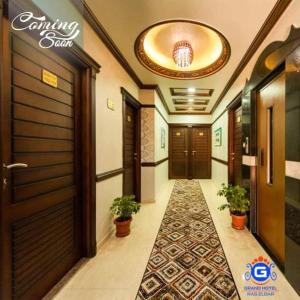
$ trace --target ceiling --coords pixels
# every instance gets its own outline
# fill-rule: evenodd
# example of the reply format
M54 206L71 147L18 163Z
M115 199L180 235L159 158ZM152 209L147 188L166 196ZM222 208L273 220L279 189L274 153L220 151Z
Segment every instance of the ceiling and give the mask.
M96 0L86 0L87 4L98 19L143 84L159 85L171 113L188 114L192 113L203 114L210 113L218 98L257 34L278 0L232 0L228 1L220 0L193 0L185 1L163 0ZM143 31L157 23L173 20L185 20L202 23L215 30L225 37L230 46L231 54L227 63L215 73L206 77L198 79L172 79L156 74L141 64L135 53L135 41ZM188 30L179 27L175 30L182 30L181 35L197 39L190 42L197 48L195 54L199 64L205 65L205 60L211 59L215 55L208 52L214 45L211 41L215 38L212 33L210 40L205 34L204 29L201 37L195 28ZM166 37L172 33L173 28L165 28L160 33L154 32L150 45L165 55L166 47L170 47L170 41ZM203 54L202 58L198 57L201 46L198 40L206 41L207 47L201 50ZM198 91L207 90L213 91L208 95L202 95L202 93L195 93L195 89ZM181 89L179 95L172 96L171 92L175 89Z

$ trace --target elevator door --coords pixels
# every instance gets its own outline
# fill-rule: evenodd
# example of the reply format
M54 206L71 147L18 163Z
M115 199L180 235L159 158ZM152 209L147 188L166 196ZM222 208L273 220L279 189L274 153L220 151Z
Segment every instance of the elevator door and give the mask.
M259 91L258 96L258 154L259 158L258 173L258 234L263 242L277 259L283 264L284 262L284 236L285 200L285 75L281 74Z

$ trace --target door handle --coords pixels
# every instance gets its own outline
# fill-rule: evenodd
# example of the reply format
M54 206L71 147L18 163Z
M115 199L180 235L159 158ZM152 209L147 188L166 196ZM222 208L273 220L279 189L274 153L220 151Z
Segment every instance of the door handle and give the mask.
M194 149L192 152L193 157L195 155L196 151Z
M3 168L10 170L10 169L17 168L27 168L28 166L28 164L22 163L15 163L7 165L4 163L3 164Z
M183 152L184 152L187 157L188 154L188 150L184 150Z

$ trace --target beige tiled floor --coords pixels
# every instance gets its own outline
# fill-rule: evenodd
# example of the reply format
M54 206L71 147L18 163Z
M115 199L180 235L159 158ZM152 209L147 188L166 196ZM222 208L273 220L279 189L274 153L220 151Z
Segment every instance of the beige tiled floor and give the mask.
M134 217L134 221L132 225L132 234L125 238L121 239L111 236L108 240L101 248L95 258L82 262L79 269L53 298L56 300L80 300L84 299L93 300L134 300L144 272L166 207L175 181L170 181L155 204L144 204L139 214ZM277 268L278 278L274 284L278 289L277 297L247 297L243 289L246 283L242 276L245 271L246 264L259 255L268 256L250 233L246 230L242 231L236 231L231 228L230 223L230 218L228 212L221 212L216 209L224 200L216 197L216 188L210 180L201 180L200 182L222 244L230 267L242 299L264 299L293 300L300 299Z
M221 204L224 203L224 199L216 196L217 190L214 184L209 180L199 180L215 225L231 270L235 282L242 300L247 299L253 299L258 300L262 299L281 300L295 300L300 299L296 293L279 270L277 267L275 270L278 276L277 280L269 284L276 287L278 291L275 296L269 296L259 297L247 296L243 287L250 284L242 277L246 270L246 264L259 256L270 258L254 237L248 230L239 231L231 229L231 220L228 211L220 211L216 208Z

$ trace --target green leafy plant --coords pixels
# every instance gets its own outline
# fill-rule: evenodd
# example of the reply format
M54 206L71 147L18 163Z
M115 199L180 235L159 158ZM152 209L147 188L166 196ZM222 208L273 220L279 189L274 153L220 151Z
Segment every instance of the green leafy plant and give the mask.
M227 208L229 209L230 213L234 215L241 216L245 215L248 210L249 212L250 206L250 201L247 196L247 190L239 186L225 185L223 182L222 187L222 189L218 191L217 195L219 196L223 196L227 199L227 203L222 205L217 209L222 210L223 210Z
M119 221L125 221L131 219L132 215L137 213L140 209L140 204L134 201L135 197L134 195L127 195L125 196L119 197L115 199L114 200L112 205L110 209L113 215L118 216L117 219Z

